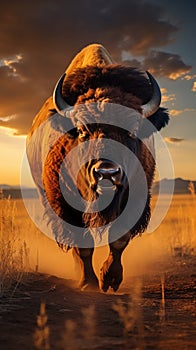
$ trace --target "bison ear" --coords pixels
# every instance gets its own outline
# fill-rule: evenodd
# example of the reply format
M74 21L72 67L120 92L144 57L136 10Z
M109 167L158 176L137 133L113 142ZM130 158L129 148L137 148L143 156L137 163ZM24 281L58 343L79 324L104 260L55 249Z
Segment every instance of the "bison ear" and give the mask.
M169 117L168 110L164 108L159 108L158 111L149 117L147 118L154 126L157 130L158 131L159 131L168 124L169 120Z
M139 130L139 135L138 135L140 138L141 139L148 137L153 133L159 131L168 124L169 120L169 115L167 109L163 108L159 108L154 114L144 120L140 129Z

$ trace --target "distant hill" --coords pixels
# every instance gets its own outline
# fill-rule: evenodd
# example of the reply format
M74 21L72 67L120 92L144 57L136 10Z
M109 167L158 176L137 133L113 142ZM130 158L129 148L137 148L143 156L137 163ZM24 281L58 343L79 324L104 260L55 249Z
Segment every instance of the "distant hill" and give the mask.
M0 184L0 199L5 198L19 199L23 197L24 198L38 198L38 194L36 189L34 188L22 187L22 194L21 192L21 188L18 186L12 186L4 184Z
M163 179L159 182L156 182L153 184L152 191L153 194L157 194L159 192L160 184L161 186L162 193L166 193L165 194L169 193L169 190L171 187L174 180L174 194L190 194L189 187L190 182L192 182L196 192L196 181L186 180L185 180L181 178L176 178L175 180L169 179Z
M160 184L161 186L161 192L166 194L171 192L169 190L172 186L173 180L174 182L174 194L190 194L188 187L190 183L190 180L185 180L181 178L176 178L175 180L169 179L163 179L159 182L154 182L152 189L152 193L154 194L158 194L159 192ZM12 186L5 184L0 184L0 200L3 196L3 198L10 198L8 197L15 199L24 197L25 198L38 198L38 194L36 189L34 188L23 187L22 190L22 195L21 192L21 188L18 186ZM196 181L192 181L194 185L195 190L196 192Z

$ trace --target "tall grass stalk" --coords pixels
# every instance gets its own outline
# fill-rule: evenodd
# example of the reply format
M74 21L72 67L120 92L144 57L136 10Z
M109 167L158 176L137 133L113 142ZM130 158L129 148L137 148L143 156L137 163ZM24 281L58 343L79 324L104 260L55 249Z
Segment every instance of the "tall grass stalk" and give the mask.
M163 323L165 322L165 314L166 316L165 307L165 276L163 273L161 276L161 297L160 310L159 312L160 322Z
M68 350L72 349L75 350L79 350L79 348L77 342L77 336L76 329L77 327L75 322L69 319L65 321L65 331L62 335L62 345L64 350Z
M71 350L88 349L92 349L96 348L96 342L95 333L96 327L95 318L96 320L95 314L95 310L94 305L90 305L89 307L84 308L81 310L82 314L82 328L78 328L78 327L77 323L69 319L65 321L65 331L62 335L62 346L64 350L68 350L73 349Z
M125 339L124 348L129 350L129 336L134 337L136 346L138 350L143 349L144 328L141 308L142 296L142 284L141 279L137 279L137 280L129 296L129 301L123 305L121 301L117 301L117 303L113 305L113 309L117 312L122 323L124 328L124 341Z
M49 337L50 333L50 330L47 324L48 318L46 311L45 303L43 302L41 302L40 307L40 312L38 316L37 317L37 326L35 330L35 332L33 336L35 348L39 350L50 350L50 341Z
M190 181L188 187L188 189L191 195L194 196L195 196L196 193L195 188L193 181Z

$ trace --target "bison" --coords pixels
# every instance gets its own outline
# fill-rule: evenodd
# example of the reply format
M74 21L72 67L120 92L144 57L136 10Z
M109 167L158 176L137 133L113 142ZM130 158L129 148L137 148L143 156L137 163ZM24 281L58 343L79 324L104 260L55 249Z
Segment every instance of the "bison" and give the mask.
M80 284L81 288L99 288L105 292L111 287L116 292L123 280L123 269L121 261L122 254L131 239L145 230L150 219L150 207L151 189L155 168L153 135L167 124L169 119L167 110L160 107L161 97L160 89L155 79L150 73L141 71L135 68L115 63L103 46L99 44L93 44L84 48L73 60L54 88L53 97L49 97L35 118L27 139L27 154L32 175L36 185L45 211L44 216L51 228L52 234L60 247L66 251L72 248L74 254L80 262L82 273ZM93 269L92 259L95 246L108 243L110 251L107 260L102 264L99 281Z

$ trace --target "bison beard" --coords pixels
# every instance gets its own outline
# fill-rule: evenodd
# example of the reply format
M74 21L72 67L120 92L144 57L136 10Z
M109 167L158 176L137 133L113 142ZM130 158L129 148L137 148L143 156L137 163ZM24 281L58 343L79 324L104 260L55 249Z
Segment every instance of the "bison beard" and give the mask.
M127 193L125 189L118 189L115 193L112 201L105 209L100 212L101 211L96 211L93 201L95 199L94 193L92 196L87 203L88 203L82 216L85 227L89 227L89 228L93 235L97 234L100 236L100 240L101 238L103 233L108 230L114 220L121 214L125 207L127 202Z
M118 232L112 232L112 223L121 213L126 205L127 199L121 198L123 195L118 193L114 197L112 203L105 210L101 212L89 213L89 209L93 209L93 205L89 203L89 206L86 207L86 212L83 213L83 219L85 226L89 228L93 236L98 235L98 233L101 240L102 235L106 232L110 233L109 241L114 241L119 238ZM141 216L139 220L135 224L132 228L130 228L131 233L130 237L133 238L139 233L141 234L146 229L150 219L151 210L150 209L150 194L148 196L145 207ZM125 198L128 196L124 194ZM124 223L124 224L126 228L126 223Z

